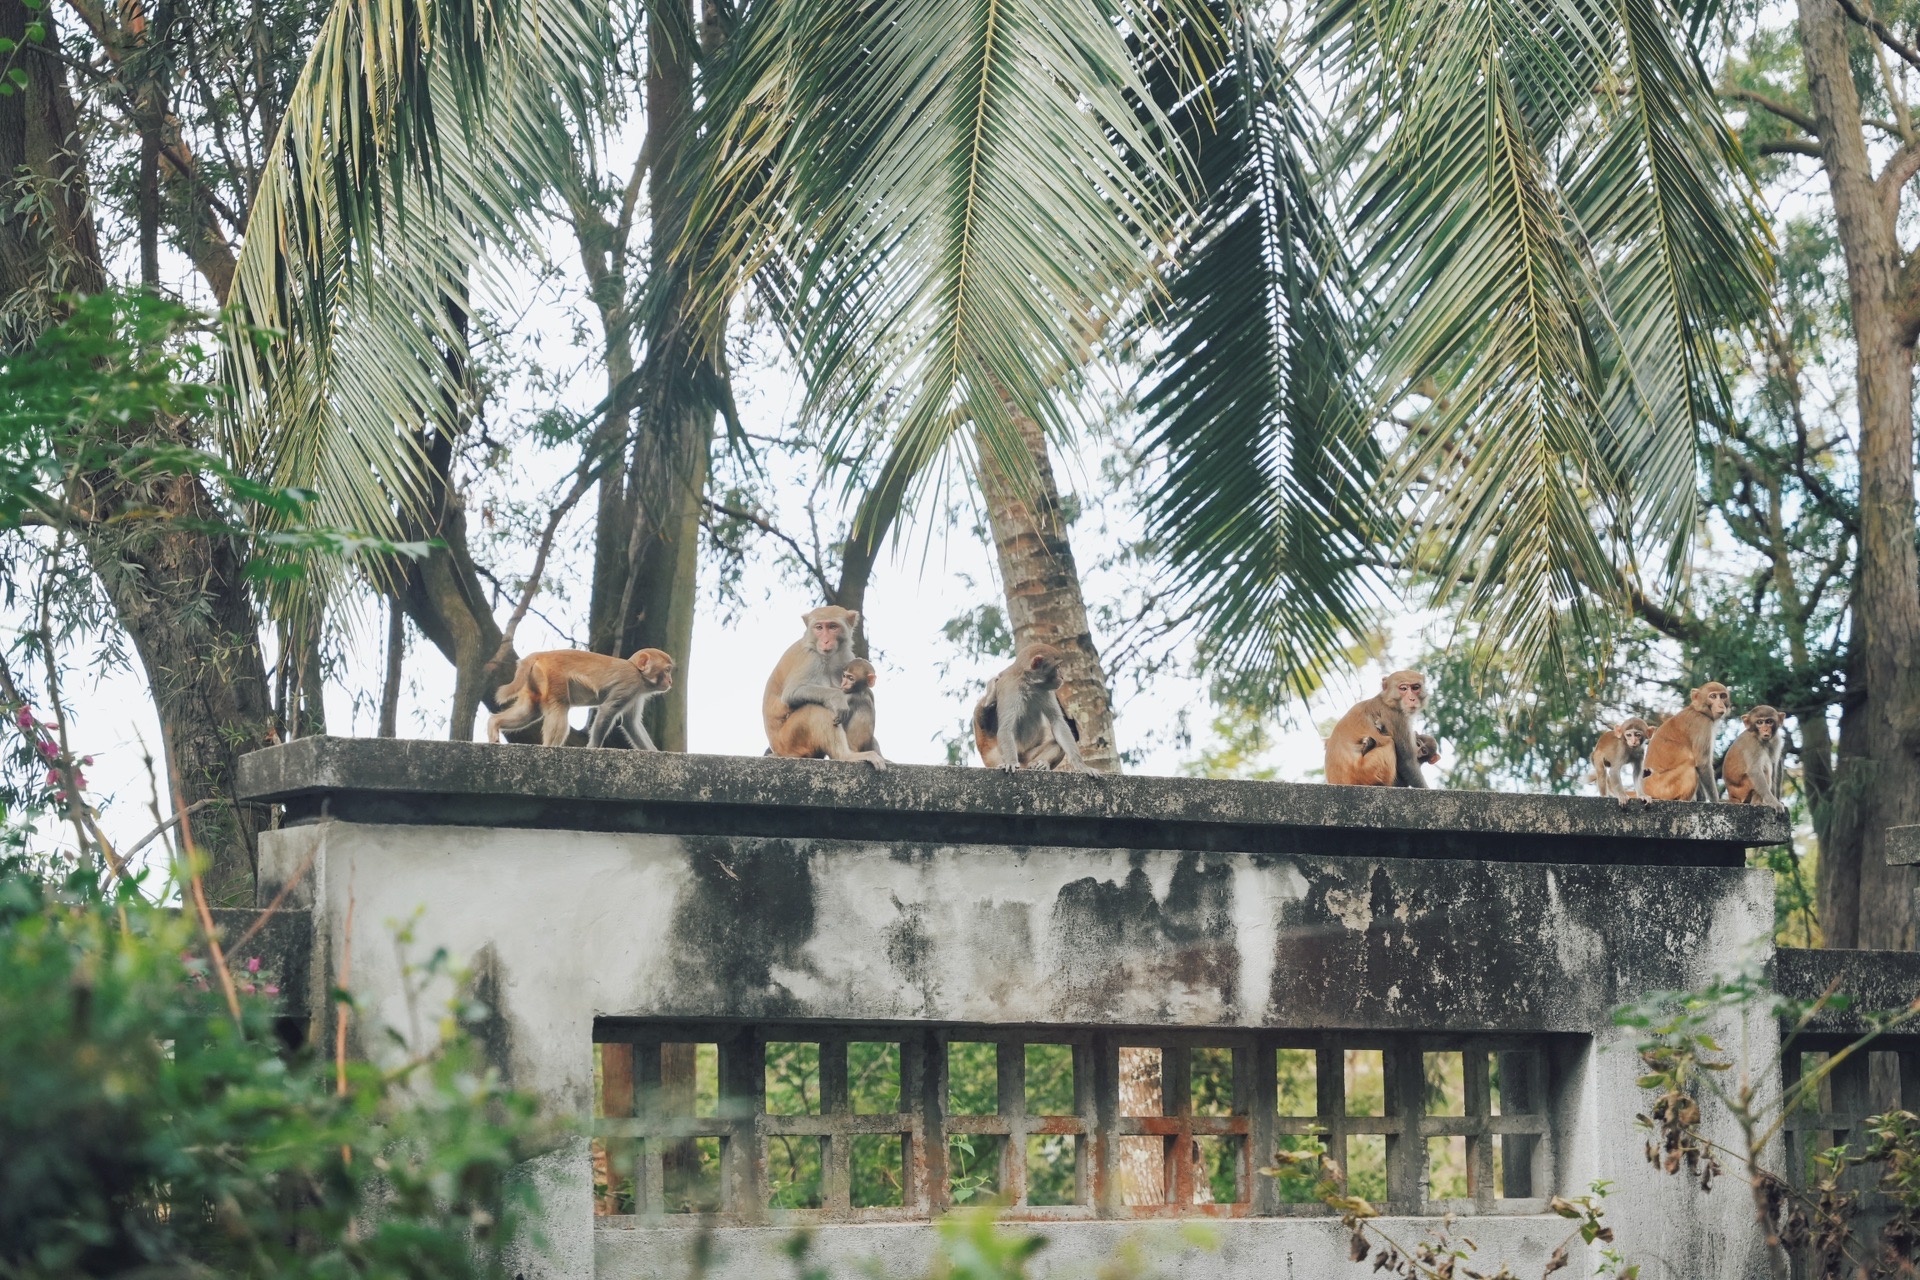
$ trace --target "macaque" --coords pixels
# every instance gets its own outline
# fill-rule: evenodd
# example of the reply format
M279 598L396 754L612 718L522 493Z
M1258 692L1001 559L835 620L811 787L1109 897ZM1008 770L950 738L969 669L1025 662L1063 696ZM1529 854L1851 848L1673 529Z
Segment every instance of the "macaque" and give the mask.
M1384 678L1380 693L1352 707L1338 722L1326 743L1325 772L1327 782L1342 785L1428 787L1420 766L1424 760L1438 760L1437 742L1427 735L1415 735L1413 720L1422 710L1429 695L1423 674L1400 670Z
M1785 808L1777 793L1785 744L1781 713L1765 704L1754 707L1742 718L1745 728L1729 749L1722 763L1722 774L1726 784L1726 798L1730 803L1764 805L1779 808Z
M1650 803L1642 787L1644 755L1652 731L1644 719L1634 716L1601 734L1592 755L1594 776L1602 798L1616 798L1622 807L1628 806L1630 799L1638 799L1644 804ZM1627 769L1628 784L1623 784L1620 773L1623 768Z
M1024 769L1097 773L1082 759L1077 744L1077 733L1067 716L1059 693L1061 650L1048 644L1032 644L1021 647L1013 664L996 676L973 711L975 743L985 765L1012 773Z
M871 664L863 659L855 658L842 674L841 689L847 694L851 710L845 726L849 747L856 752L865 751L880 754L874 733L876 716L873 687L877 680L877 673Z
M860 619L859 612L829 605L803 613L804 634L786 650L769 677L763 699L763 716L772 755L799 758L827 758L844 761L864 760L878 770L886 769L886 760L874 749L856 750L849 742L848 725L855 708L843 680L853 661L853 632Z
M642 723L646 702L671 688L674 659L657 648L644 648L623 659L588 651L562 650L533 653L520 661L510 682L496 690L502 708L488 719L488 740L499 743L503 731L517 731L541 720L543 745L562 746L569 732L568 715L573 706L596 706L588 740L589 746L599 748L615 724L623 724L632 743L640 750L658 751Z
M1711 759L1716 724L1730 712L1730 692L1724 684L1712 681L1690 691L1689 705L1662 723L1649 737L1644 763L1646 774L1642 786L1644 796L1665 801L1703 800L1710 801L1720 799Z
M1437 740L1434 736L1422 733L1415 736L1415 755L1419 763L1439 765L1440 759Z

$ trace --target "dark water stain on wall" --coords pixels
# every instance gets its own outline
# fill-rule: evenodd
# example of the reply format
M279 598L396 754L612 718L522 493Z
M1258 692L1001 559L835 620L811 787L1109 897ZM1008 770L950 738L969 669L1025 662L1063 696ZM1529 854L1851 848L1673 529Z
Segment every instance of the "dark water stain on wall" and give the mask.
M1052 1010L1063 1019L1102 1019L1117 1016L1123 1008L1139 1013L1141 992L1160 997L1154 1016L1164 1016L1198 996L1231 1012L1238 1004L1239 957L1233 922L1234 897L1232 860L1224 856L1192 853L1180 854L1164 902L1156 897L1145 868L1148 856L1135 852L1127 877L1118 882L1088 876L1064 884L1056 896L1049 920L1049 947L1055 967L1045 978L1053 989Z
M749 840L694 836L681 839L692 879L674 909L670 940L673 979L665 992L667 1011L693 1015L724 1013L734 1016L793 1016L804 1012L791 992L774 978L775 969L811 969L804 952L817 926L815 892L806 842L771 839Z

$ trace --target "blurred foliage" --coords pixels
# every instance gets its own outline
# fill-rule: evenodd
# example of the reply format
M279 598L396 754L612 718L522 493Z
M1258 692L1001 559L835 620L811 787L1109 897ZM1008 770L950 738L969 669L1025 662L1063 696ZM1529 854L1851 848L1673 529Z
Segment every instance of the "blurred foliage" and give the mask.
M407 1050L396 1068L349 1062L342 1073L310 1052L287 1052L275 1034L271 978L236 956L238 1016L230 1012L188 917L147 905L131 892L109 893L86 868L29 868L17 856L0 865L0 1187L0 1275L10 1280L140 1274L252 1277L496 1277L508 1275L507 1254L525 1239L534 1206L529 1185L509 1173L550 1139L533 1117L533 1101L505 1090L467 1032L486 1011L468 1001L449 1010L437 1049ZM422 982L446 970L442 956L416 973Z

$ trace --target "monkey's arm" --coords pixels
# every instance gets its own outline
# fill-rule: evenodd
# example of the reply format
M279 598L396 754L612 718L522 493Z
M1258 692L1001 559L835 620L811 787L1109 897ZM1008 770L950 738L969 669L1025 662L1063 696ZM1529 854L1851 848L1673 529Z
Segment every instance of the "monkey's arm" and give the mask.
M1697 782L1695 799L1718 802L1721 798L1716 777L1711 762L1710 746L1707 754L1696 766Z
M1025 713L1024 700L1017 687L1005 690L995 689L992 694L997 718L997 732L994 736L1000 769L1007 772L1017 772L1021 768L1019 732Z
M1054 740L1061 749L1068 767L1071 771L1091 774L1097 772L1085 763L1079 752L1075 735L1057 699L1049 699L1046 704L1045 717L1048 722Z
M822 672L817 661L811 660L802 664L788 680L782 690L781 697L787 708L793 710L805 705L820 705L833 713L837 722L844 725L850 713L850 705L847 695L838 685L837 679L827 683L828 673Z
M1404 734L1406 741L1402 741L1400 734L1394 737L1394 746L1396 761L1396 776L1395 785L1400 786L1426 789L1428 785L1422 771L1409 725Z

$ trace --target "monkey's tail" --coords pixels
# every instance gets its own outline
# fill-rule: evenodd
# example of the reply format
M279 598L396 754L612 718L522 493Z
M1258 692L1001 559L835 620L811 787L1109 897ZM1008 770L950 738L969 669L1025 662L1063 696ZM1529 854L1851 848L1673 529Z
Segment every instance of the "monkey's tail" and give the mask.
M496 700L503 705L519 698L526 688L531 657L520 659L510 683L500 686L496 691Z

